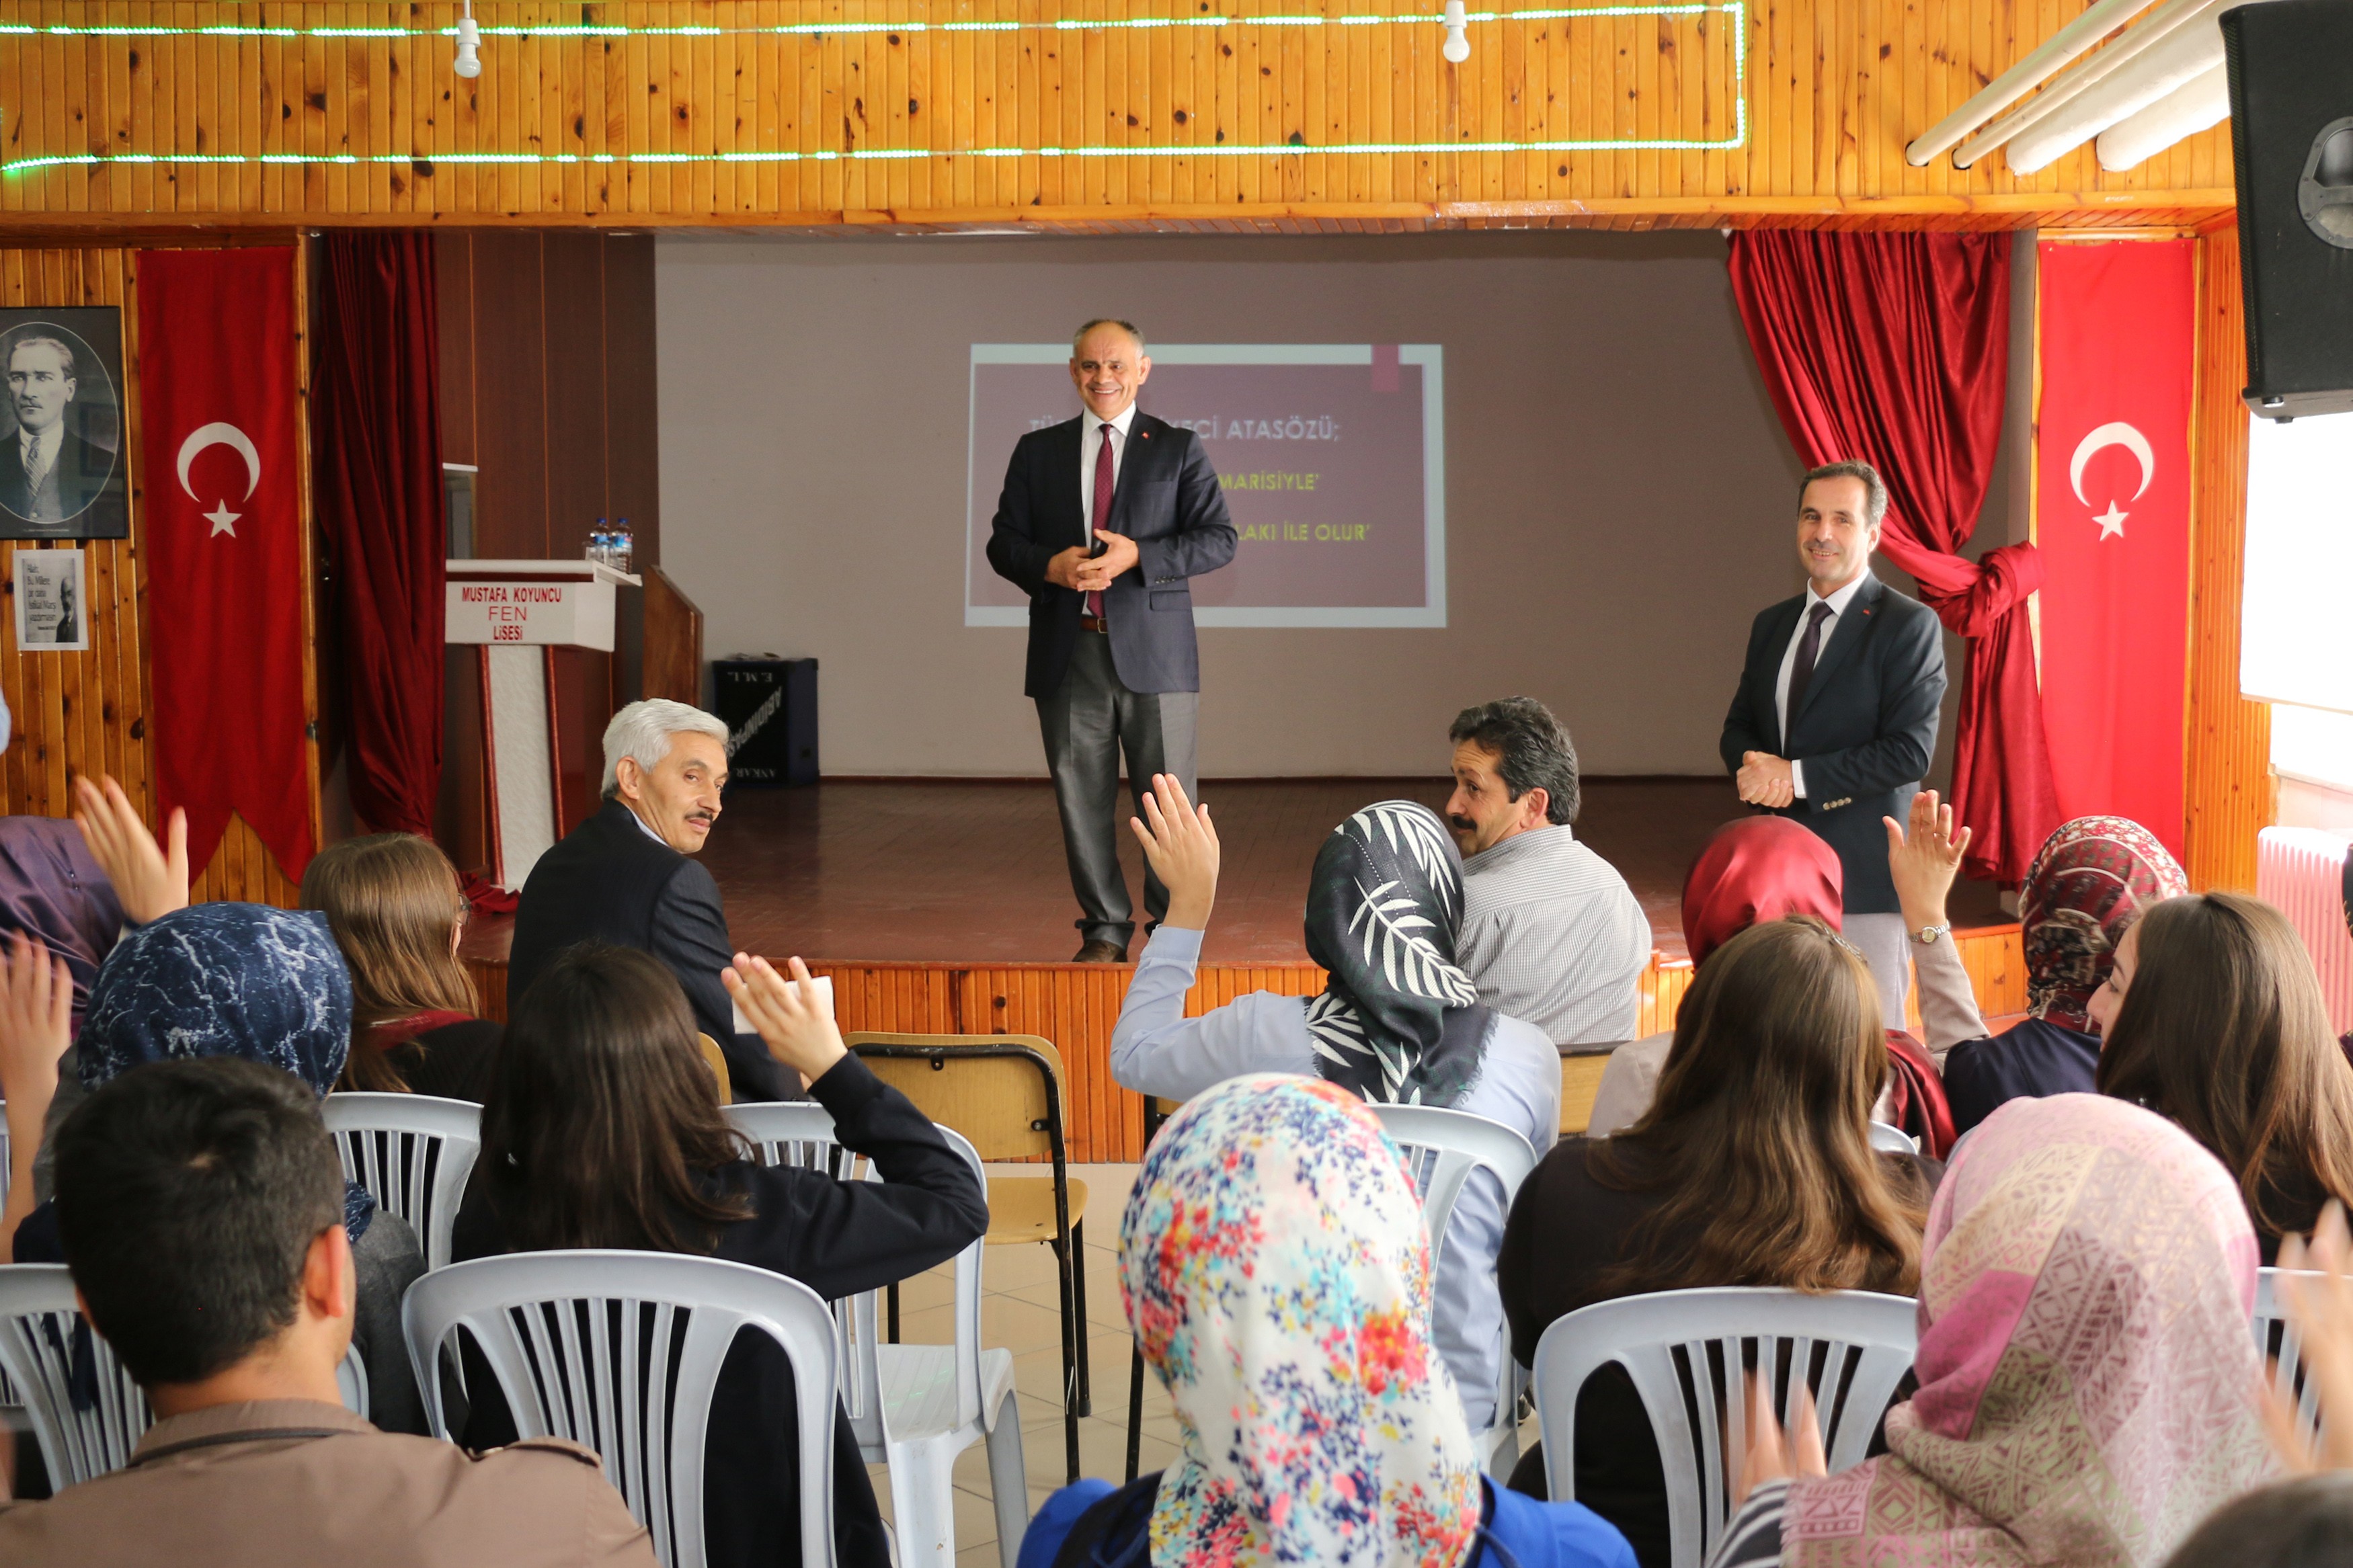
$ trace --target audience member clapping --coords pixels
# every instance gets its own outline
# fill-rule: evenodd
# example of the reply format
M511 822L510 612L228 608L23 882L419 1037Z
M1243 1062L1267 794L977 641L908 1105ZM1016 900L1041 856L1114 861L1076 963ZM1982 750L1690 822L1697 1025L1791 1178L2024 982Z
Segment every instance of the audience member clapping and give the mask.
M1261 1073L1226 1080L1178 1110L1152 1145L1121 1220L1122 1295L1144 1357L1169 1393L1181 1441L1170 1468L1118 1489L1098 1479L1062 1489L1045 1502L1022 1542L1018 1568L1071 1563L1213 1564L1549 1564L1556 1568L1633 1568L1624 1540L1579 1504L1543 1504L1494 1489L1483 1477L1447 1365L1430 1343L1431 1265L1417 1192L1395 1147L1358 1098L1323 1079Z
M2141 1104L2176 1121L2226 1165L2237 1179L2267 1264L2284 1234L2310 1232L2329 1199L2353 1200L2353 1073L2338 1045L2311 959L2285 918L2270 905L2242 895L2210 893L2160 901L2126 932L2105 985L2093 996L2089 1013L2105 1041L2096 1073L2100 1092Z
M474 983L456 954L470 908L458 876L444 853L429 840L411 834L387 833L346 839L312 858L301 887L302 907L324 914L348 967L354 994L353 1037L341 1088L411 1093L480 1101L501 1026L475 1016L480 1004Z
M585 942L559 955L519 1002L497 1056L483 1111L483 1148L453 1236L458 1260L520 1251L611 1247L707 1255L786 1274L830 1300L896 1281L954 1257L987 1227L986 1195L968 1165L909 1101L849 1054L797 959L788 983L765 962L739 955L723 980L782 1068L805 1079L847 1149L871 1158L883 1182L838 1181L820 1169L754 1166L723 1115L684 991L661 960L638 951ZM744 1334L728 1353L713 1399L705 1458L704 1547L712 1568L774 1568L798 1561L797 1441L789 1361L765 1335ZM846 1417L838 1414L834 1468L837 1545L841 1563L879 1568L890 1560L872 1489ZM485 1363L470 1356L470 1447L505 1440L513 1426Z
M1681 912L1689 954L1697 968L1733 936L1757 923L1792 915L1810 916L1837 931L1842 921L1842 868L1835 850L1811 830L1788 818L1758 815L1720 826L1695 858L1684 884ZM1908 1132L1933 1156L1950 1148L1952 1131L1940 1080L1928 1053L1904 1030L1884 1031L1891 1074L1875 1113ZM1650 1108L1675 1035L1662 1031L1610 1053L1586 1129L1590 1136L1606 1136L1635 1124ZM1936 804L1932 794L1925 798L1932 816ZM1957 852L1946 846L1957 867Z
M2106 982L2131 925L2158 902L2187 893L2187 878L2154 835L2127 818L2094 816L2068 822L2051 835L2034 858L2021 891L2019 907L2030 1016L1997 1037L1968 1037L1952 1046L1942 1065L1957 1132L1966 1132L2009 1099L2094 1090L2101 1047L2089 1013L2093 998ZM1925 1016L1929 1010L1932 960L1941 955L1917 953ZM1907 904L1905 923L1916 931L1915 912ZM1931 1018L1931 1047L1940 1045Z
M1698 1287L1758 1286L1911 1293L1917 1284L1921 1228L1939 1164L1916 1156L1873 1152L1868 1142L1869 1111L1889 1068L1879 995L1865 961L1818 918L1799 915L1747 927L1711 954L1684 999L1656 1100L1640 1121L1613 1138L1567 1137L1543 1162L1514 1201L1497 1269L1515 1357L1530 1365L1542 1333L1557 1317L1598 1301L1650 1291ZM1612 1364L1590 1378L1577 1397L1577 1496L1623 1530L1647 1565L1669 1561L1666 1481L1644 1406L1624 1370ZM1546 1489L1541 1449L1525 1457L1512 1484L1540 1495Z
M126 933L98 971L79 1041L75 1074L61 1086L56 1068L69 1043L54 993L61 979L37 952L21 949L10 958L0 1024L9 1038L0 1053L0 1089L8 1098L13 1138L19 1116L39 1127L53 1098L75 1100L142 1065L172 1059L237 1057L290 1072L323 1097L341 1075L351 1036L352 992L343 961L321 916L248 904L213 902L179 908ZM425 1267L416 1235L404 1219L379 1211L368 1192L348 1186L344 1211L359 1289L353 1336L370 1379L372 1418L385 1430L423 1432L425 1419L399 1328L400 1297ZM16 1262L64 1262L54 1202L32 1210L12 1237Z
M477 1458L448 1443L385 1434L340 1405L336 1373L353 1334L357 1268L347 1236L345 1187L311 1088L282 1071L241 1060L163 1061L121 1074L93 1093L59 1130L58 1215L66 1259L87 1315L146 1394L156 1417L128 1468L74 1485L51 1501L0 1505L0 1562L37 1568L167 1561L180 1568L332 1564L337 1568L653 1567L655 1553L592 1452L555 1439L534 1441Z
M1536 1027L1485 1007L1456 958L1464 893L1459 855L1441 820L1427 807L1407 801L1379 802L1354 815L1325 837L1314 863L1304 919L1307 954L1329 972L1323 995L1310 998L1258 992L1192 1019L1183 1016L1217 887L1219 848L1208 807L1190 805L1176 780L1160 774L1135 829L1171 900L1129 986L1112 1040L1112 1072L1121 1085L1145 1094L1185 1100L1243 1072L1275 1071L1321 1076L1369 1100L1452 1108L1504 1123L1542 1152L1557 1140L1560 1069L1556 1048ZM1483 1169L1466 1184L1449 1224L1437 1287L1437 1342L1461 1389L1472 1428L1484 1431L1493 1419L1504 1334L1491 1270L1505 1219L1503 1188Z
M2178 1127L2137 1108L2094 1095L2015 1100L1994 1112L1956 1153L1930 1212L1922 1268L1916 1394L1886 1415L1887 1454L1834 1476L1792 1475L1776 1440L1759 1443L1746 1474L1753 1489L1711 1558L1711 1568L1900 1563L1921 1568L2036 1563L2132 1568L2160 1563L2212 1510L2276 1474L2254 1401L2258 1362L2248 1325L2255 1288L2255 1241L2231 1175Z

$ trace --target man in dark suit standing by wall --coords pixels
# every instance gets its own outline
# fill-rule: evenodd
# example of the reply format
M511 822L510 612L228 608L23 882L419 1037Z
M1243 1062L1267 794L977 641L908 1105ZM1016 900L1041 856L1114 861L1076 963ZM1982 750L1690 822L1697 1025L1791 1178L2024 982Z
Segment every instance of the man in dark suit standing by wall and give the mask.
M68 416L78 392L79 370L72 350L58 338L35 335L18 338L8 349L5 377L18 433L0 457L0 506L26 522L65 523L78 517L106 491L116 457L83 440L70 426Z
M1886 490L1876 471L1863 462L1839 462L1810 470L1801 484L1798 546L1810 582L1806 593L1764 610L1753 623L1743 675L1725 723L1719 750L1743 800L1804 823L1837 850L1843 871L1844 933L1871 963L1888 1027L1904 1027L1912 943L1949 940L1949 930L1905 931L1890 874L1883 816L1904 822L1933 753L1947 679L1938 619L1926 605L1885 588L1867 570L1886 509Z
M604 806L539 858L528 877L518 905L509 962L510 1010L561 950L590 938L645 951L661 960L679 978L700 1029L722 1047L736 1099L756 1100L801 1098L756 1033L735 1033L733 1005L719 976L734 959L718 887L696 858L721 808L728 771L725 722L687 704L655 698L629 704L613 718L605 733Z
M1151 370L1140 332L1126 321L1091 321L1075 336L1070 370L1085 411L1077 418L1026 435L1015 447L987 551L992 568L1031 595L1025 693L1036 700L1074 890L1082 909L1080 962L1124 962L1133 931L1132 905L1118 858L1118 784L1122 750L1138 813L1155 773L1174 774L1198 795L1196 727L1199 679L1188 579L1226 565L1238 546L1219 479L1194 434L1136 410L1135 395ZM1155 924L1166 911L1167 892L1146 868L1145 910Z

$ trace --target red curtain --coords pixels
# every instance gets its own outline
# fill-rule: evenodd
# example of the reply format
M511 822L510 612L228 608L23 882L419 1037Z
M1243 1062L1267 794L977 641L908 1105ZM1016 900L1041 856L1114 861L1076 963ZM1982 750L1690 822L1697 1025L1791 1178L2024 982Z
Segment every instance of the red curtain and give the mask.
M350 754L349 780L354 812L369 828L430 835L441 772L446 539L438 417L436 279L431 236L419 233L330 233L323 245L322 319L313 409L317 504L325 536L337 641L342 729Z
M1996 458L2004 405L2010 320L2009 236L1754 230L1734 235L1729 266L1736 299L1764 379L1791 440L1808 466L1859 458L1878 468L1891 494L1880 550L1917 580L1923 599L1968 646L1957 725L1953 796L1959 819L1976 830L1965 868L1974 877L2017 884L2058 816L2026 605L2043 579L2043 564L2031 543L2000 547L1973 563L1959 553L1973 533Z

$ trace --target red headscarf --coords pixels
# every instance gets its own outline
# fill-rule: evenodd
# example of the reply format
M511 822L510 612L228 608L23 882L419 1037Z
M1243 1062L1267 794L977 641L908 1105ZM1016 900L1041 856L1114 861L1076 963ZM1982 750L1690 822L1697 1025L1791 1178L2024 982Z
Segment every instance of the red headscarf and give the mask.
M1842 870L1836 854L1821 837L1791 819L1760 814L1725 824L1710 837L1687 875L1681 906L1686 943L1695 966L1736 933L1758 922L1796 915L1815 915L1837 930L1842 925ZM1894 1076L1891 1115L1894 1124L1920 1140L1923 1153L1941 1159L1956 1139L1951 1114L1931 1057L1907 1032L1889 1029L1887 1041Z

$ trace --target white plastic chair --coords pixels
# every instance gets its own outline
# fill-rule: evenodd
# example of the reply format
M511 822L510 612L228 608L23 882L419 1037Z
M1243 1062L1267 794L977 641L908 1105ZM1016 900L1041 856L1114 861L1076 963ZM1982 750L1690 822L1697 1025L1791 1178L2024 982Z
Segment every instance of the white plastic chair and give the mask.
M1873 1120L1868 1125L1868 1147L1876 1152L1892 1152L1908 1154L1917 1154L1920 1148L1916 1140L1895 1126Z
M69 1271L63 1264L0 1265L0 1369L22 1394L23 1401L54 1487L58 1489L125 1466L153 1418L143 1392L118 1361L107 1342L82 1323ZM345 1406L364 1418L369 1411L365 1369L355 1348L348 1351L338 1371L338 1384ZM70 1392L76 1334L85 1337L94 1363L94 1399L89 1409L77 1409Z
M1747 1403L1741 1373L1746 1352L1753 1353L1755 1373L1773 1389L1784 1425L1794 1417L1796 1373L1812 1388L1829 1469L1834 1473L1859 1463L1916 1349L1916 1303L1909 1298L1859 1292L1812 1294L1780 1289L1727 1288L1668 1291L1599 1302L1555 1320L1538 1342L1533 1371L1550 1498L1559 1502L1574 1500L1576 1403L1588 1377L1609 1363L1625 1367L1649 1415L1666 1479L1672 1568L1699 1568L1725 1527L1729 1493L1746 1451Z
M339 1092L327 1095L321 1109L342 1161L345 1179L367 1188L383 1208L411 1224L424 1247L428 1270L449 1265L454 1225L480 1145L480 1107L471 1102L403 1093Z
M2263 1267L2258 1273L2253 1327L2257 1352L2273 1363L2271 1375L2275 1394L2295 1407L2296 1431L2308 1448L2317 1448L2320 1419L2316 1384L2306 1377L2302 1352L2301 1327L2287 1311L2276 1290L2279 1279L2292 1271ZM2296 1272L2296 1278L2316 1281L2324 1278L2319 1274Z
M924 1563L952 1568L955 1561L953 1467L956 1456L976 1442L986 1441L1002 1568L1014 1568L1028 1518L1028 1492L1011 1352L980 1348L984 1240L976 1240L955 1258L955 1342L951 1345L880 1343L875 1291L839 1303L846 1405L864 1459L888 1464L901 1568ZM856 1157L839 1142L831 1117L820 1106L767 1101L724 1107L729 1121L753 1143L759 1163L808 1166L848 1180ZM985 1185L984 1167L971 1143L944 1126L938 1130Z
M1474 1169L1487 1169L1502 1183L1504 1212L1537 1162L1532 1143L1519 1132L1493 1120L1455 1110L1381 1103L1369 1106L1406 1158L1420 1193L1435 1271L1453 1211ZM1492 1477L1506 1479L1518 1458L1518 1400L1525 1380L1510 1351L1506 1324L1499 1331L1494 1415L1487 1429L1473 1438Z
M740 1329L765 1333L781 1346L792 1365L797 1416L800 1559L807 1568L829 1568L836 1562L832 1502L833 1437L838 1373L832 1321L822 1300L805 1285L775 1273L715 1258L661 1253L590 1249L509 1255L470 1261L427 1273L409 1288L403 1307L405 1339L434 1434L450 1436L437 1364L460 1328L475 1341L501 1388L520 1436L563 1436L598 1450L607 1476L651 1537L665 1568L703 1568L703 1467L708 1417L720 1370Z

